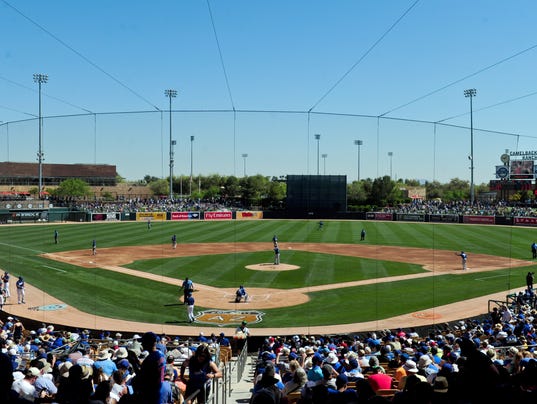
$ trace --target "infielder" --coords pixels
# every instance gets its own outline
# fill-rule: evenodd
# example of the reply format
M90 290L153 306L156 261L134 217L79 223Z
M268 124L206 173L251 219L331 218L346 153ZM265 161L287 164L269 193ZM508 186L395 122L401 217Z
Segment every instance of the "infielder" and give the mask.
M461 257L462 266L462 270L467 270L467 254L463 251L459 252L461 253L457 253L455 254Z

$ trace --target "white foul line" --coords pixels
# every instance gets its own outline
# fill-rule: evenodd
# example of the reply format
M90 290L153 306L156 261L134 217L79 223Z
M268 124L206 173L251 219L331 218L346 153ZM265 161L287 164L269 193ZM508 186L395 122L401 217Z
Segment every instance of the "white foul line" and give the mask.
M58 268L53 267L44 265L43 267L51 269L59 272L66 273L68 272L64 270L62 270Z
M497 275L485 277L480 278L476 278L474 279L480 281L484 280L497 277L504 277L508 275L506 274L500 274L502 275Z

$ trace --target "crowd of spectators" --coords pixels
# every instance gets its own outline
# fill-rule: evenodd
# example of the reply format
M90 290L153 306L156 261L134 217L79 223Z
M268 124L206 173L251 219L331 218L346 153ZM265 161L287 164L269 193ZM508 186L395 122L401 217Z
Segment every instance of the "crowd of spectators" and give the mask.
M73 207L79 210L84 210L97 213L116 212L124 213L147 212L204 211L232 211L245 209L239 201L234 201L223 198L203 200L184 198L179 200L159 199L142 199L138 198L125 201L108 202L98 201L82 201L77 203ZM517 217L537 217L537 208L532 206L522 206L503 201L497 202L484 202L476 201L473 205L468 201L443 202L439 200L415 200L409 203L386 207L380 210L384 212L398 214L428 214L451 215L479 215Z
M428 214L451 215L480 215L518 217L537 217L537 208L534 206L522 206L519 204L515 204L504 201L494 202L488 202L476 201L473 205L468 201L462 201L444 202L440 200L413 200L412 202L391 207L386 207L381 211L386 212L400 214Z
M301 337L268 337L260 351L251 401L254 404L272 388L276 403L355 403L378 402L411 403L537 403L537 310L526 304L519 305L515 298L509 303L500 305L481 319L461 320L451 325L445 324L422 336L413 328L382 331L353 336Z
M189 338L171 337L150 332L125 338L119 333L102 332L93 336L89 330L75 332L55 330L53 325L45 325L35 330L29 330L16 318L9 316L1 323L0 344L0 404L18 403L99 404L134 403L139 404L181 404L190 393L198 396L198 403L205 402L201 394L208 394L207 390L192 389L192 383L202 383L221 376L219 369L213 361L220 343L230 345L225 335L205 337L202 332L196 339Z
M501 402L536 403L537 398L537 310L526 300L518 298L518 292L479 319L469 319L438 325L428 329L400 328L353 335L266 337L259 351L251 402L255 404L262 397L276 403L287 403L292 396L302 403L353 403L390 401L400 403L462 403ZM179 403L189 396L198 395L198 402L203 402L206 392L200 397L200 387L206 380L222 376L215 357L220 345L229 347L230 343L224 334L205 336L201 333L195 338L170 337L149 332L124 338L119 332L59 331L52 325L44 325L32 331L16 318L9 316L0 325L0 403L56 402L60 404L77 403ZM379 396L386 391L392 396Z
M148 212L167 212L190 211L216 211L239 210L242 208L239 202L228 200L224 198L213 198L209 200L184 198L173 200L164 198L162 199L145 199L137 198L126 201L104 202L106 201L82 201L78 202L72 207L80 210L97 213L107 213L114 212L125 213Z

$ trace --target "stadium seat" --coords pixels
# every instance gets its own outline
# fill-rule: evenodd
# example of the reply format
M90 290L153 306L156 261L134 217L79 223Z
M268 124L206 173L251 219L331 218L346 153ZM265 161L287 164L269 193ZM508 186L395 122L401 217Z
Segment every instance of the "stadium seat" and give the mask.
M376 395L379 396L390 399L394 397L394 395L400 390L394 389L380 389L376 391Z
M301 398L301 391L299 390L300 391L295 391L288 394L287 397L287 403L290 404L298 403Z

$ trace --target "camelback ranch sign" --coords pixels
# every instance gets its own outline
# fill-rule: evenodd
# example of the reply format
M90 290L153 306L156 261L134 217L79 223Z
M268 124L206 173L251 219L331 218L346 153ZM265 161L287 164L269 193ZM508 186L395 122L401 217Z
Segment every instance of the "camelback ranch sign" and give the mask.
M258 311L247 311L225 310L206 310L199 313L195 318L196 323L200 323L220 326L237 325L241 324L244 321L251 325L262 321L262 317L265 313Z

